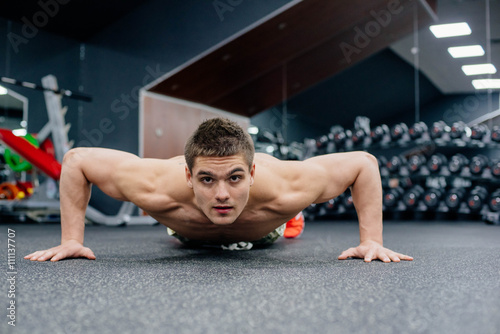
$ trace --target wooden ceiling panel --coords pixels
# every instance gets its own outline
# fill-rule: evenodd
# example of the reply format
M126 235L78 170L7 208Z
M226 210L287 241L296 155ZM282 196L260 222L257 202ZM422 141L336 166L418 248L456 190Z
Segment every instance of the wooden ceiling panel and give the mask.
M231 40L187 66L166 77L148 90L161 94L204 104L245 116L252 116L281 102L283 98L283 78L286 77L287 93L288 98L308 88L382 49L411 32L413 28L413 6L417 3L419 10L419 21L421 26L430 22L433 14L426 11L423 1L401 0L358 0L342 1L320 0L304 0L236 38ZM369 28L369 42L360 47L363 41L354 39ZM377 19L373 13L383 12L390 15ZM431 0L426 2L435 10L437 0Z

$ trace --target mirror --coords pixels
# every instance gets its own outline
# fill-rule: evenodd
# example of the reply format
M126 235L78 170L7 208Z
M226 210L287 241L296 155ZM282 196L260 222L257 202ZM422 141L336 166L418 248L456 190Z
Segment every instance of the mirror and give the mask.
M19 130L22 132L26 130L27 126L28 100L27 98L13 91L2 86L0 86L0 128L5 128L13 130Z

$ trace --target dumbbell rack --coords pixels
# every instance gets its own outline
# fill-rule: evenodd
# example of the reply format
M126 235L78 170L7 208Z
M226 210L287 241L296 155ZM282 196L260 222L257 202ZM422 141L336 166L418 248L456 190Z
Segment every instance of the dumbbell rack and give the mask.
M373 129L370 134L359 129L345 131L340 126L332 127L331 133L316 140L316 155L345 151L362 150L370 152L379 158L379 163L384 191L384 216L397 218L402 217L429 218L437 215L444 219L456 219L461 216L466 219L483 220L489 223L500 224L500 212L494 212L486 204L482 204L479 210L471 210L462 199L459 207L452 209L446 206L443 196L435 207L426 206L420 198L415 205L410 208L402 202L404 192L417 185L428 191L437 188L450 191L453 187L466 188L469 194L475 186L484 187L489 194L500 188L500 175L493 175L489 165L478 175L471 173L469 167L465 167L460 173L453 173L445 166L438 171L434 171L424 166L417 172L413 172L404 164L395 171L390 171L386 162L382 159L387 153L396 155L395 151L406 151L406 156L412 156L419 152L476 151L499 150L500 142L491 140L490 133L480 140L471 138L458 132L451 133L452 128L446 127L441 135L435 136L424 123L424 131L416 138L411 138L407 127L403 124L396 124L390 129L386 125L384 129ZM326 203L322 206L316 206L308 208L305 213L311 218L336 215L355 214L354 208L349 211L343 208L342 201L348 195L344 194L335 199L338 204ZM375 130L382 134L375 143L370 138ZM396 140L392 135L393 131L400 132ZM461 130L462 124L457 124L456 131ZM362 136L366 135L360 140L355 135Z

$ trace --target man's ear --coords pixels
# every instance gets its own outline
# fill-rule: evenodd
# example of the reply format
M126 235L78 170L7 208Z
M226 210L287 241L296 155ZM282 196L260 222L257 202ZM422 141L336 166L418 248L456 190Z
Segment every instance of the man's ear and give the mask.
M252 166L251 170L250 171L250 186L252 186L254 182L255 172L255 162Z
M189 170L188 166L186 165L185 167L185 171L186 179L188 187L193 188L192 180L192 176L190 171Z

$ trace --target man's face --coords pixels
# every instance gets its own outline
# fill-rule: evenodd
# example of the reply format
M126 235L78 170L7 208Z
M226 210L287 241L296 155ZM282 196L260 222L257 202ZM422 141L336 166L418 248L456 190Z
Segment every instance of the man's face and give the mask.
M198 206L209 219L216 225L225 225L232 224L239 216L245 207L249 197L250 187L254 181L255 164L250 171L247 163L242 154L225 157L197 157L191 174L186 166L186 175L188 186L192 188L194 192L196 201Z

